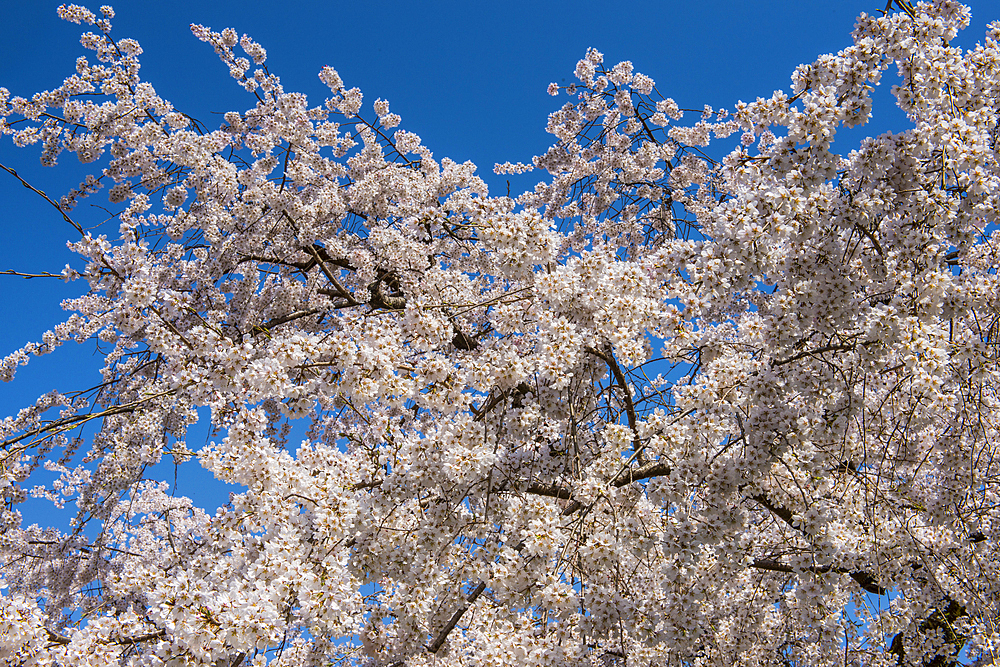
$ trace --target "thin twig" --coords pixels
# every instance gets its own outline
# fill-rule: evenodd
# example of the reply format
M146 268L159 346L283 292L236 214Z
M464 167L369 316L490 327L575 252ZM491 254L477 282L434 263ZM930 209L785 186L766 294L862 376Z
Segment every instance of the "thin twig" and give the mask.
M0 275L9 275L22 277L26 279L46 277L47 278L56 278L65 279L65 275L47 272L35 274L19 272L18 271L7 269L9 270L0 270Z

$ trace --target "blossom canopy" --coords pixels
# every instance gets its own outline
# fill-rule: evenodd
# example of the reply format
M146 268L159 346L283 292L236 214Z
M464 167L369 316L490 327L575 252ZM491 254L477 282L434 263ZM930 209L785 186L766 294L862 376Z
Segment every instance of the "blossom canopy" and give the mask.
M86 284L64 322L0 360L0 379L70 340L96 348L103 364L100 385L74 392L48 392L0 425L0 660L10 665L525 665L944 665L996 659L1000 592L998 430L1000 426L1000 162L1000 23L972 50L951 45L971 11L954 0L893 1L880 13L859 16L850 46L795 69L790 89L725 109L683 109L629 61L611 64L594 48L575 67L576 83L547 87L563 104L547 119L552 148L526 163L498 164L496 173L539 173L539 184L517 196L492 196L473 165L435 156L383 98L370 102L329 65L318 72L330 95L318 105L282 87L263 46L233 30L191 25L193 36L211 46L253 105L210 127L164 100L139 73L140 44L112 35L112 8L59 7L62 19L87 26L84 56L60 87L22 98L0 87L0 132L54 167L71 152L93 173L55 200L1 164L65 220L79 264L54 275ZM846 155L835 152L835 133L868 122L875 87L890 68L900 77L892 92L910 127L865 139ZM240 490L217 510L176 494L150 471L162 460L203 468ZM26 525L18 506L29 497L49 499L68 517L59 525ZM106 196L116 229L91 227L76 215L80 201ZM191 429L207 420L213 436L205 446L194 445Z

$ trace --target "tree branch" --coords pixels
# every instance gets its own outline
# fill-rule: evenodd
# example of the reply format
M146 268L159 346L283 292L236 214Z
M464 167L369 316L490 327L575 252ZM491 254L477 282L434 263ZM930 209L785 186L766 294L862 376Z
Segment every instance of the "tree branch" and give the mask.
M872 577L866 572L853 572L846 569L829 566L814 566L797 569L774 560L768 559L758 559L751 564L752 568L770 571L786 573L809 572L817 574L832 572L849 575L865 591L878 595L884 595L887 591L876 583Z
M266 332L275 327L298 319L322 312L320 308L312 308L306 310L296 311L280 317L276 317L260 325L257 325L252 329Z
M814 349L806 350L799 353L795 354L788 358L771 362L772 367L784 365L808 356L812 356L821 353L833 351L845 351L853 349L854 345L844 344L833 344Z
M14 170L0 163L0 168L7 172L19 180L24 187L36 193L55 208L61 215L65 221L73 226L76 231L83 235L84 233L83 228L69 217L63 208L42 191L32 186Z
M634 468L626 468L608 482L609 485L618 488L622 487L634 482L670 474L671 468L666 462L656 461ZM569 516L584 506L580 501L574 498L570 490L556 483L544 484L537 482L532 482L525 488L525 492L529 494L571 501L562 511L562 516Z
M352 293L345 288L327 266L325 261L321 256L314 244L306 247L307 252L311 254L320 268L324 275L334 287L338 294L340 296L348 301L350 305L360 305Z
M637 419L634 405L632 399L631 393L626 379L611 351L603 352L591 346L585 346L584 350L598 357L607 363L614 377L622 392L629 426L634 435L633 446L633 451L638 452L643 448L639 442L636 426Z
M384 287L385 281L390 274L384 270L380 270L376 281L369 285L368 289L370 296L369 304L374 307L389 310L403 310L406 306L406 300L405 296L398 296L386 294Z
M642 465L635 469L629 468L620 472L610 483L612 486L619 487L625 486L635 481L639 481L661 476L669 475L672 469L666 461L656 461Z
M837 569L833 570L828 567L821 571L834 571L849 575L863 590L878 595L886 595L887 589L877 583L876 579L869 573L862 570L854 571ZM764 493L749 497L764 507L791 527L801 531L801 527L795 525L792 512L783 506L775 505ZM788 567L765 559L754 563L771 563L783 568ZM795 571L790 569L776 569L773 571L791 572ZM760 567L760 569L770 569L772 568Z
M118 645L122 646L129 645L133 645L144 642L160 639L166 636L166 631L162 629L144 634L126 637L122 637L103 643L113 645ZM67 645L71 643L71 638L57 633L46 627L47 638L51 644L62 645Z
M35 274L19 272L17 271L8 269L0 271L0 275L8 275L22 277L27 279L44 277L66 279L65 275L48 272L44 272Z
M457 609L432 643L426 647L429 653L435 654L442 647L448 636L468 609L482 593L485 589L486 585L484 581L480 581L477 586L467 598L465 603Z
M572 500L572 494L570 490L555 483L547 485L533 482L525 490L525 492L534 495L549 497L566 500Z
M176 389L171 389L125 404L111 407L100 412L69 416L29 430L17 437L11 438L0 443L0 448L5 449L11 445L35 435L46 433L55 433L75 427L80 424L91 420L114 415L132 412L140 405L150 400L174 393Z

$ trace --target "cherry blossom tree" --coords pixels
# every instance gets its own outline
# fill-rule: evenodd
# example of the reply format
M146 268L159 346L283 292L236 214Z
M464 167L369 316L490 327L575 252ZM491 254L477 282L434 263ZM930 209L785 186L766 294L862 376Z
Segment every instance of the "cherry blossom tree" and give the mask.
M101 351L101 384L73 393L50 392L0 423L0 660L9 665L697 665L943 665L995 659L999 646L1000 555L997 546L1000 404L1000 166L997 162L1000 23L971 51L950 45L970 11L954 0L912 4L900 0L857 20L852 46L795 69L790 90L725 110L684 111L627 61L611 66L592 48L576 67L577 84L548 88L566 101L547 121L554 145L528 164L499 164L496 171L542 173L538 186L516 197L490 195L473 165L435 157L380 98L371 106L330 67L319 72L331 95L318 105L284 90L252 38L193 24L194 36L211 46L253 104L213 129L176 109L139 76L140 45L111 35L112 9L61 6L61 18L90 26L81 43L93 51L58 88L23 99L0 87L0 130L18 146L40 145L43 165L73 152L94 174L52 204L82 261L61 276L87 283L81 296L66 302L67 320L0 361L4 381L31 359L73 340ZM866 123L875 86L891 67L899 74L893 93L911 127L865 140L846 156L832 150L837 129ZM242 489L223 508L199 508L148 473L163 458L207 470ZM30 496L50 499L68 515L62 526L25 525L17 506ZM85 230L73 208L87 197L107 197L119 229ZM200 418L211 421L211 444L196 448L186 437Z

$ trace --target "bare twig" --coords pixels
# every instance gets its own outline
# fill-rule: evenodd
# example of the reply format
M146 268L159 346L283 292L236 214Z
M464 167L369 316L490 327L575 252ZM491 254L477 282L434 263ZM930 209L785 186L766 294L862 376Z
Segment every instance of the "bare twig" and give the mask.
M27 279L44 277L51 278L56 278L65 279L64 275L56 273L44 272L35 274L19 272L7 269L9 270L0 270L0 275L8 275L22 277Z

